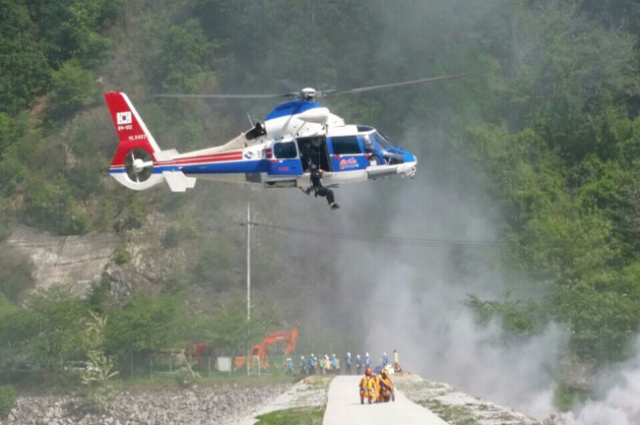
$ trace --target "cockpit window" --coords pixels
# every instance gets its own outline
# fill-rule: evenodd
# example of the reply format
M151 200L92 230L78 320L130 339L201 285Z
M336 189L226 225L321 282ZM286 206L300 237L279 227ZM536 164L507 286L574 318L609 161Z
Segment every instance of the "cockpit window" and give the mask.
M357 137L355 136L341 136L339 137L332 137L331 140L333 147L334 154L359 154L361 153Z
M390 148L391 148L395 147L381 135L378 132L374 132L372 136L382 150L386 150Z
M285 142L279 143L274 144L273 148L274 156L279 159L296 158L297 156L297 150L294 142Z
M376 150L371 140L371 138L369 134L364 134L363 136L362 134L362 139L365 152L366 153L376 154Z

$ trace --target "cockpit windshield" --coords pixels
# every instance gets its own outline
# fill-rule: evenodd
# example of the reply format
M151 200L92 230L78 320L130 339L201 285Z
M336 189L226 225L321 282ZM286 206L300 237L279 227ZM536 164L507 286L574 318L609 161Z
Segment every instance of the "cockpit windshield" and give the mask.
M381 134L376 131L376 132L372 134L373 139L378 143L379 147L383 150L387 150L394 147L393 144L386 140Z
M382 157L381 160L386 164L391 165L396 164L400 164L404 162L404 156L401 150L397 148L377 131L370 135L371 140L374 140L381 152Z

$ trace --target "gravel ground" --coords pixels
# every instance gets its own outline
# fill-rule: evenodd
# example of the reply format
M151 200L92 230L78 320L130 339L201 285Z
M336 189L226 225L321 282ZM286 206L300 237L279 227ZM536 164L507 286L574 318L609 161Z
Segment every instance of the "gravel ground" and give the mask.
M428 408L451 425L541 425L541 422L508 408L504 407L479 399L458 391L454 388L446 384L430 381L413 374L406 374L402 376L393 377L394 384L411 400Z
M186 390L172 389L126 392L117 393L113 400L102 413L88 412L80 398L68 396L56 397L52 396L20 397L7 419L0 421L0 425L127 425L150 424L219 425L242 416L247 410L264 404L284 392L290 385L283 384L252 386L248 387L235 384L222 384L214 386L202 387L194 386Z
M295 384L276 398L264 403L243 416L239 417L238 420L232 423L239 425L252 425L256 423L256 416L275 411L293 408L317 408L326 406L328 398L328 388L334 376L325 376L320 375L306 378Z

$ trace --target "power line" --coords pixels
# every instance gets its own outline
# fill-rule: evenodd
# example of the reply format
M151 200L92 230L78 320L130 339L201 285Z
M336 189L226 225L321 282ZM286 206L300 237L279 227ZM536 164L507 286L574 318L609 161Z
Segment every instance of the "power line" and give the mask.
M253 222L249 223L254 227L260 227L290 233L297 233L333 239L342 239L363 242L374 242L408 246L425 247L445 248L450 247L460 247L472 249L503 249L509 247L506 242L491 240L463 240L439 239L408 237L381 236L362 234L351 234L326 230L305 229L264 223ZM247 223L241 223L243 226Z

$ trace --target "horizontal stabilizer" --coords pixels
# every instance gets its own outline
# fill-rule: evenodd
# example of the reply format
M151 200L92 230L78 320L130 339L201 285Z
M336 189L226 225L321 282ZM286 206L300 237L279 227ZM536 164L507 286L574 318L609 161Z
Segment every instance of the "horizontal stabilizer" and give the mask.
M162 174L169 186L172 192L184 192L188 189L195 187L196 178L188 177L184 175L181 171L164 171Z

